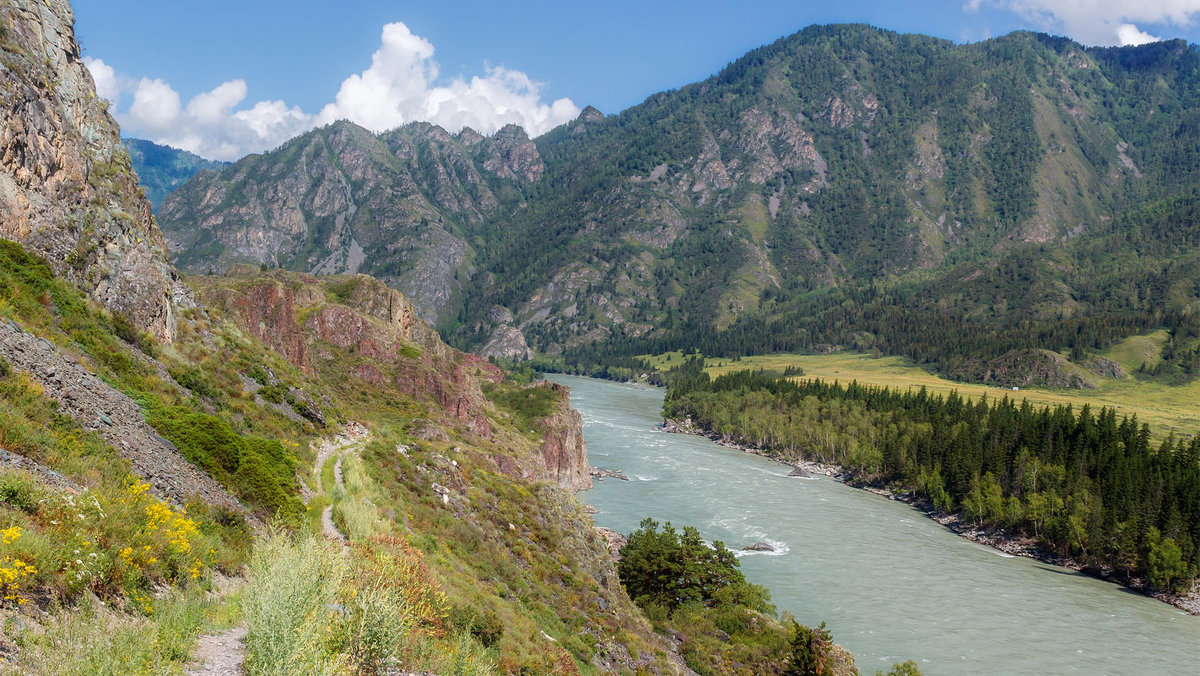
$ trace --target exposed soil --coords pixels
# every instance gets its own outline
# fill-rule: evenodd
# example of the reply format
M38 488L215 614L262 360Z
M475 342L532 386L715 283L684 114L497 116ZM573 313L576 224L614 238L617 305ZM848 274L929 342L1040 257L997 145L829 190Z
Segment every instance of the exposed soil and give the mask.
M239 675L243 673L242 667L245 655L244 639L248 629L244 624L225 631L200 636L197 648L192 661L185 672L186 676L228 676Z

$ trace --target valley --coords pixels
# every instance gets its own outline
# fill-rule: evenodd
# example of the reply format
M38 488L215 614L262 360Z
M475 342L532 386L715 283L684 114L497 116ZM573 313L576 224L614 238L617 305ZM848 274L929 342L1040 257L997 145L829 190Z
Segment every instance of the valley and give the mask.
M1139 421L1149 424L1156 435L1195 435L1200 429L1200 381L1177 385L1138 379L1131 374L1119 379L1097 377L1089 373L1097 385L1087 389L1071 389L1022 386L1016 389L948 380L933 374L900 357L877 357L855 353L837 353L828 355L779 354L741 357L735 360L727 358L709 358L705 360L705 370L714 377L746 369L782 373L790 367L803 369L803 375L792 377L798 379L813 378L845 385L854 382L905 391L925 388L931 392L945 394L952 392L974 399L984 396L993 399L1007 397L1018 402L1026 400L1038 407L1070 404L1077 410L1085 405L1113 408L1120 415L1136 415ZM1142 360L1120 359L1123 354L1134 351L1143 338L1135 337L1125 340L1104 353L1111 356L1129 374L1135 373ZM682 363L684 354L677 351L667 363L662 355L647 360L650 365L660 367Z
M233 79L186 102L157 75L136 79L84 51L69 0L0 1L0 673L455 674L854 676L860 674L1192 671L1197 623L1147 595L1195 610L1200 546L1200 50L1180 38L1112 48L1024 30L967 43L855 24L812 25L737 57L710 76L608 114L563 98L548 106L526 73L489 64L483 77L439 76L431 43L397 20L384 25L381 48L318 115L276 100L243 106L248 81ZM1145 594L1116 598L1117 587L976 547L903 505ZM124 124L230 155L250 139L292 137L225 163L125 134ZM785 475L783 463L822 468L867 491ZM765 458L650 429L660 420ZM654 383L667 389L587 380L551 371ZM377 115L352 114L354 101L370 101ZM500 96L493 118L476 116Z

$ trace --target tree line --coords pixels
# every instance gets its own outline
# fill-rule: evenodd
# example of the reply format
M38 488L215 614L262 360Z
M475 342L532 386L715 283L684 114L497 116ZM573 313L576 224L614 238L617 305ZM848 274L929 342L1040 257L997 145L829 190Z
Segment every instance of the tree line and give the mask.
M1155 444L1149 426L1109 408L1040 407L1008 398L971 400L954 393L947 395L814 380L794 381L745 370L710 379L696 357L676 377L663 407L668 418L690 417L703 428L755 445L782 460L815 460L842 465L862 479L915 493L943 511L957 512L982 526L1002 527L1039 540L1055 552L1101 569L1109 568L1127 581L1140 577L1156 588L1180 591L1190 588L1200 566L1200 439L1169 436Z

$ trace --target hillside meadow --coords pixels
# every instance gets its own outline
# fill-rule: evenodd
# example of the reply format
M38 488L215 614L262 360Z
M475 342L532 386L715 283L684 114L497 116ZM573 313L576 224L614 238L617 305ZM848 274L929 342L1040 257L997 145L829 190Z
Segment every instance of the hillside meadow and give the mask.
M1200 431L1200 379L1179 386L1133 376L1143 361L1153 366L1165 337L1164 331L1127 338L1102 354L1122 365L1127 375L1121 379L1094 378L1097 388L1084 390L1024 387L1017 390L987 385L952 381L931 373L903 358L895 356L877 357L861 353L841 352L825 355L779 354L744 357L739 359L711 358L705 360L705 370L713 377L745 369L782 372L789 367L803 369L803 374L795 379L811 378L847 384L853 381L902 390L924 387L933 392L947 394L953 391L973 399L980 397L1026 399L1039 406L1073 405L1077 409L1088 403L1095 409L1104 406L1114 408L1119 416L1136 415L1139 421L1149 424L1155 437L1163 437L1171 432L1187 435ZM683 353L674 352L645 358L653 367L662 369L683 364Z

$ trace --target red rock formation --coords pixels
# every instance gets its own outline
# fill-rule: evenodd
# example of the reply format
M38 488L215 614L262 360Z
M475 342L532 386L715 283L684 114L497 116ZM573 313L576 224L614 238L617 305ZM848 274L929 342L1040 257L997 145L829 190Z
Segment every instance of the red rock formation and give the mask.
M560 409L540 422L545 433L540 450L543 465L540 478L553 482L565 490L572 492L589 489L593 484L582 429L582 420L579 412L570 408L569 387L548 382L544 386L562 394Z
M306 373L312 373L309 361L307 339L296 322L295 305L295 293L281 283L271 280L252 287L229 301L230 309L235 312L243 329L258 338L291 363L299 367Z

